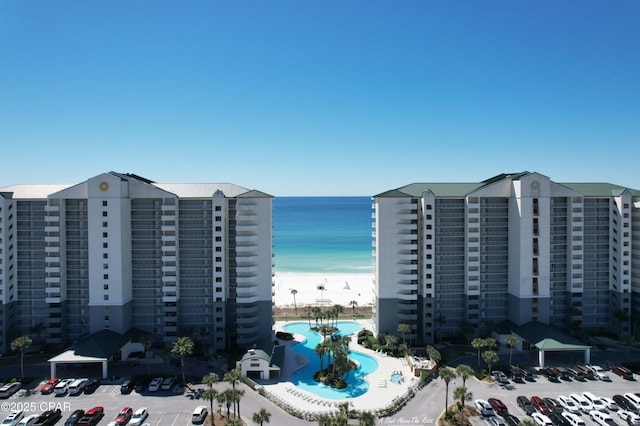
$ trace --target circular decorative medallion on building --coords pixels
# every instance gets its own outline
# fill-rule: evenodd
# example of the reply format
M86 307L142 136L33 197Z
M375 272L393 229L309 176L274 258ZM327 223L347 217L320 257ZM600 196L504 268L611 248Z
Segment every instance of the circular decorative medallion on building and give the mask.
M106 192L109 188L109 184L107 182L103 181L101 183L100 181L99 187L100 191Z

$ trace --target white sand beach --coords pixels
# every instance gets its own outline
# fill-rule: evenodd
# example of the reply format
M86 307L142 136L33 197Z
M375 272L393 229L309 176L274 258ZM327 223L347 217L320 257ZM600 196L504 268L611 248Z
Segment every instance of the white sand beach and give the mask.
M356 300L359 306L369 306L373 304L373 273L362 274L336 273L310 273L280 272L274 276L275 288L275 294L274 298L276 307L294 307L294 297L291 293L292 288L296 290L295 300L298 307L313 305L319 305L324 306L338 304L349 307L352 300Z

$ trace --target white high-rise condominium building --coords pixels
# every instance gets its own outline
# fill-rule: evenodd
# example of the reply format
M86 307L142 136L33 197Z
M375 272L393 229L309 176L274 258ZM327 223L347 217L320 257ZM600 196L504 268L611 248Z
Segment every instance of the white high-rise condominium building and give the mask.
M6 351L12 337L26 335L50 345L64 346L85 335L106 329L124 333L133 327L152 334L157 342L170 343L180 336L192 336L215 349L270 345L272 332L272 196L230 184L201 183L189 184L156 183L135 175L111 172L98 175L76 185L16 185L0 188L0 350Z
M374 196L376 273L374 318L377 332L397 334L398 324L411 324L414 336L430 344L442 337L483 333L499 322L509 320L519 325L535 320L571 331L580 329L610 331L622 334L635 334L634 319L640 311L640 191L609 183L557 183L538 173L523 172L515 174L503 174L478 183L415 183Z

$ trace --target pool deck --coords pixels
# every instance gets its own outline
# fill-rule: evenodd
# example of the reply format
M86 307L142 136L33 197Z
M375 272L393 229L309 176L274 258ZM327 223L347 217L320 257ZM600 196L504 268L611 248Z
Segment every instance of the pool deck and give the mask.
M290 380L294 373L308 364L306 357L300 356L292 350L294 345L304 341L303 335L294 334L295 340L286 342L286 346L284 365L280 375L280 382L264 385L264 390L270 393L278 402L308 413L328 413L337 412L339 404L348 402L351 410L374 412L385 407L393 405L394 401L408 392L418 381L404 359L390 357L366 348L357 343L357 334L352 335L350 347L352 351L363 353L372 357L378 362L378 369L365 377L369 384L368 391L357 397L341 399L327 399L301 389L292 384ZM404 379L401 383L392 383L390 379L394 372L400 372ZM275 326L276 331L284 331L284 327L288 322L278 321ZM370 321L357 320L363 327L370 330L372 329Z

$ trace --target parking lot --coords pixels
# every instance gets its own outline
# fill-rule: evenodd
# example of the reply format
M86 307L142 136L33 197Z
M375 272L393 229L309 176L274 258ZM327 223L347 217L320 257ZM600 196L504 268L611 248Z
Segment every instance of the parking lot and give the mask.
M82 394L75 396L70 395L58 396L52 393L43 395L38 392L34 392L27 395L23 392L18 392L9 398L0 401L0 419L4 419L12 410L23 410L26 415L39 414L47 410L61 409L63 418L56 424L62 425L72 412L78 409L87 410L95 406L103 406L105 415L99 424L105 425L114 420L122 408L131 407L134 411L142 406L149 409L149 416L145 422L155 426L180 426L191 425L191 415L196 406L201 405L210 406L209 401L198 399L190 399L179 387L177 393L171 391L145 392L139 393L134 391L129 394L121 394L119 385L102 385L92 394ZM214 408L218 408L214 400Z
M534 382L526 381L518 383L510 380L508 384L488 383L478 381L474 379L467 379L467 386L473 395L473 400L495 398L501 400L506 406L510 414L522 419L529 418L516 401L518 396L525 396L529 398L536 396L543 398L549 397L556 399L561 395L568 396L573 393L580 394L584 392L590 392L599 397L611 397L616 394L633 393L640 392L640 383L636 380L626 380L611 372L607 372L612 381L590 380L583 381L573 380L561 380L557 382L553 382L541 374L534 375ZM597 425L585 412L579 415L587 426L593 426ZM627 423L618 417L614 411L610 414L616 424L623 426ZM481 417L475 417L473 423L481 425L490 423ZM459 383L449 387L451 392L462 383Z

